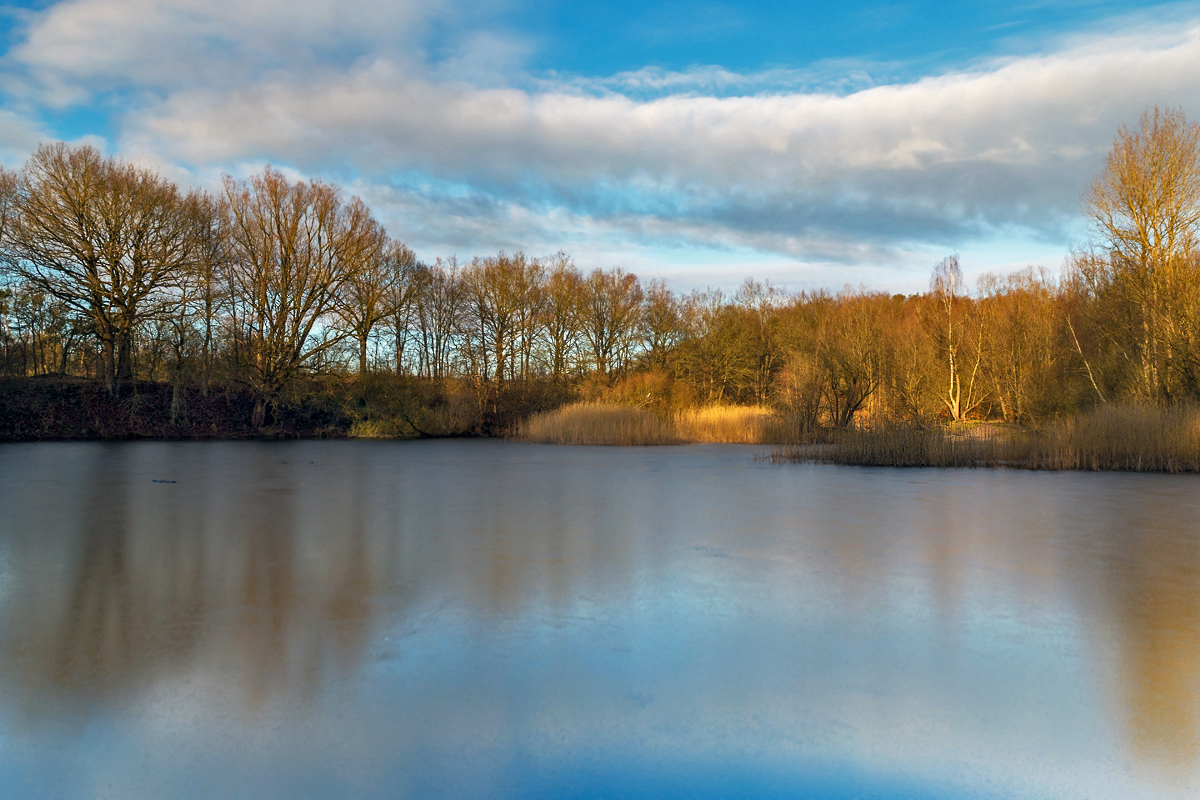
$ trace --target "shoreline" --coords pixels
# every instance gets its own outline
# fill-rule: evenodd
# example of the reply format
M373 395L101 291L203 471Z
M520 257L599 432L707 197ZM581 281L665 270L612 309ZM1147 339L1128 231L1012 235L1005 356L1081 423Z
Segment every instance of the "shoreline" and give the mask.
M111 395L97 380L51 377L0 380L0 443L150 441L412 440L494 438L550 444L613 446L651 446L729 443L768 448L761 458L776 463L816 463L853 466L1020 469L1054 471L1113 471L1163 473L1200 473L1200 406L1105 405L1034 428L984 421L961 425L883 423L859 428L806 428L783 412L764 406L707 406L658 415L640 407L578 401L540 410L556 400L529 387L490 387L491 407L469 396L462 386L442 387L387 379L375 382L333 379L307 387L273 409L268 426L253 426L254 396L233 386L202 393L198 387L174 387L169 383L133 382Z

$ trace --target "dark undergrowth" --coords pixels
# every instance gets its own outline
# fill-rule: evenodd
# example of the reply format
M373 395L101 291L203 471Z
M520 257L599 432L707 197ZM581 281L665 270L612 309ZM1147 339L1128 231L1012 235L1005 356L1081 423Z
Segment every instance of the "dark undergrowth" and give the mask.
M322 438L409 438L506 435L526 416L557 407L571 397L570 388L547 381L512 383L500 387L480 382L420 379L383 375L311 379L296 383L269 405L263 426L253 425L255 397L241 386L213 386L205 394L199 387L140 381L127 382L111 395L99 381L68 377L0 378L0 441L155 439Z

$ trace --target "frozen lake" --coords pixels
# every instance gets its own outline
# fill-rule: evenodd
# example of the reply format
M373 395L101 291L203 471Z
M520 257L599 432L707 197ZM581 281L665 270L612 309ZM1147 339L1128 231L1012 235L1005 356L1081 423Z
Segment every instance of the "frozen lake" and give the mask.
M765 463L749 447L578 448L460 439L423 442L52 443L0 445L0 797L94 798L429 798L1174 798L1200 795L1200 478L1191 476L873 469Z

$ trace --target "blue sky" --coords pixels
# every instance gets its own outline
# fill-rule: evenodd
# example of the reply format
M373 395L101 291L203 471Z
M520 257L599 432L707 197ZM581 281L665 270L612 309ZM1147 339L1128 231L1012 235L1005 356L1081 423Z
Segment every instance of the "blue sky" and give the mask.
M719 65L732 71L753 72L774 68L804 69L823 61L878 65L893 77L912 77L970 63L982 57L1033 51L1050 38L1142 8L1127 2L1004 3L996 2L781 2L736 3L671 1L665 2L572 3L544 2L516 5L503 15L504 23L527 36L538 48L529 60L532 69L598 76L651 67L680 71L696 65Z
M392 232L427 259L521 249L537 256L565 248L584 267L617 265L681 288L734 285L750 274L794 289L859 284L886 290L920 290L937 259L957 251L970 275L1037 264L1055 268L1087 232L1077 204L1122 122L1133 122L1148 105L1178 106L1200 118L1200 3L740 3L439 0L61 0L6 7L0 63L0 159L15 165L42 139L89 140L188 184L214 185L221 173L248 174L270 161L301 176L331 179L364 197Z

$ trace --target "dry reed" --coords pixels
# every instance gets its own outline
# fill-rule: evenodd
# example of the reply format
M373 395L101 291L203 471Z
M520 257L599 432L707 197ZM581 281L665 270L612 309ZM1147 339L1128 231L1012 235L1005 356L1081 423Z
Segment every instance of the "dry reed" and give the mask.
M719 405L687 410L674 415L674 422L680 438L690 442L703 443L782 444L797 441L795 427L786 419L767 407Z
M774 460L799 461L819 461L838 464L872 466L931 467L1007 466L1021 455L1017 452L1023 443L1016 435L988 427L975 430L897 426L880 426L872 428L832 431L827 445L818 447L804 446L778 448L772 455Z
M590 402L584 402L565 406L554 411L533 415L520 425L519 437L530 441L555 444L586 445L662 445L683 443L670 420L664 420L645 410L636 407Z
M700 443L782 444L800 441L799 429L791 420L765 407L723 405L688 410L664 417L634 406L589 402L565 406L554 411L532 416L520 426L518 437L531 441L562 444L637 445Z
M1200 408L1188 405L1166 407L1109 404L1054 426L1036 440L1029 455L1030 467L1040 469L1102 470L1120 470L1175 473L1200 471Z
M1051 470L1115 470L1180 473L1200 471L1200 408L1189 406L1160 407L1156 406L1106 405L1076 417L1051 424L1043 429L1026 431L990 425L947 427L882 426L871 429L839 431L826 448L784 447L775 449L771 458L783 461L819 461L828 463L871 466L1004 467Z

